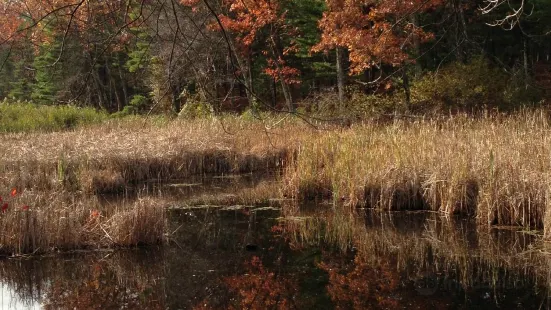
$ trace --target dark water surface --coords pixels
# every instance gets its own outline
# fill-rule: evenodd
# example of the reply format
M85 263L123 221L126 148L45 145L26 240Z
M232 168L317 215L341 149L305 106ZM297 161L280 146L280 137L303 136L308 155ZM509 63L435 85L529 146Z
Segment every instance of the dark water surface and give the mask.
M362 211L356 216L335 215L328 206L314 206L283 217L280 211L270 208L181 209L170 211L171 240L167 246L127 250L86 252L30 258L13 258L0 260L0 304L3 309L45 308L50 309L243 309L331 309L335 308L428 309L466 309L481 308L526 309L549 308L551 257L537 233L504 228L498 229L479 227L471 220L442 218L438 215L426 213L402 213L384 214Z

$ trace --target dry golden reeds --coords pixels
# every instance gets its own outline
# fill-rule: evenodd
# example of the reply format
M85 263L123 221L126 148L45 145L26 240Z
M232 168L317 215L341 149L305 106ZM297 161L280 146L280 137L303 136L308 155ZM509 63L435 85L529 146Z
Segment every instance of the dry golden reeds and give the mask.
M49 194L28 192L22 193L5 204L0 215L0 254L30 254L90 248L94 249L99 248L130 247L145 244L156 244L162 242L166 231L166 213L161 201L152 199L139 199L135 202L123 203L116 206L102 207L95 198L76 197L63 192L54 192Z
M551 203L551 129L549 116L542 111L505 116L498 116L476 119L462 115L436 120L398 120L386 125L367 124L354 126L350 129L317 135L303 142L297 152L294 164L289 166L286 173L286 190L294 197L301 199L310 198L313 194L330 193L337 205L353 207L362 206L386 210L431 210L449 214L476 215L480 223L504 225L516 225L543 228L546 216L550 219L549 210Z
M82 190L90 193L119 191L129 184L153 180L183 179L194 175L240 173L256 171L273 171L284 165L290 150L294 149L294 141L304 133L307 125L267 118L264 122L243 120L237 116L219 119L177 120L160 125L144 119L137 119L133 121L115 121L101 125L78 129L74 131L51 133L7 134L0 141L0 171L2 175L0 185L43 190L61 189L70 190Z
M245 120L237 116L214 119L190 120L177 120L160 124L148 119L120 120L66 132L50 133L4 134L0 140L0 188L8 189L15 187L25 193L15 198L13 205L30 205L28 211L11 205L0 217L0 253L9 254L39 253L86 248L123 247L161 242L166 232L166 206L158 199L142 199L135 202L102 208L92 194L112 192L126 192L129 185L153 180L163 182L188 178L195 175L236 173L279 170L285 163L288 153L294 146L293 142L305 131L292 129L307 126L283 119L266 119L262 122ZM258 200L265 201L278 191L272 186L262 186L241 194L233 200L243 201Z
M285 167L284 192L299 199L332 197L336 205L345 207L344 214L359 206L388 210L432 210L447 214L474 215L482 224L515 225L544 228L546 236L550 236L551 212L549 207L551 194L551 118L543 111L530 111L513 115L475 118L459 115L438 119L397 119L381 124L368 122L337 130L313 130L307 124L284 120L247 121L237 117L219 119L179 120L163 124L145 123L143 119L130 122L117 122L60 133L8 134L0 142L0 184L7 188L13 186L40 191L79 191L90 193L124 190L129 184L151 180L183 179L195 175L259 171L271 171ZM26 252L54 244L69 248L88 243L85 239L57 234L55 242L43 241L44 236L19 240L17 229L26 229L22 225L5 228L12 241L4 241L16 252ZM114 236L108 231L95 231L102 241L112 245L140 243L143 235L122 234L114 228ZM77 202L71 210L75 222L61 222L47 227L64 227L61 232L81 229L90 214L88 209L81 211ZM143 226L142 211L127 211L119 216L112 216L123 226L134 227ZM32 230L45 230L33 218L37 216L49 224L48 214L24 213L12 214L14 223L32 223ZM59 220L68 208L62 203L49 211ZM273 194L272 188L253 194L257 200L260 192ZM43 200L46 206L51 205L54 197Z

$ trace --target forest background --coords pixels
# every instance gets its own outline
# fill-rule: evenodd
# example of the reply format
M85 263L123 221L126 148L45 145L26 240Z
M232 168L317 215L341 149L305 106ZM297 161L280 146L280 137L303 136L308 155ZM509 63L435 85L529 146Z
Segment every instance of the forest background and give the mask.
M10 102L23 101L43 105L69 105L101 109L116 116L149 113L164 113L194 116L225 111L238 112L263 110L323 115L345 114L349 117L361 117L366 114L395 112L424 113L496 109L501 111L548 103L551 95L551 0L501 1L440 0L386 1L360 0L180 0L100 1L88 0L0 1L0 98Z

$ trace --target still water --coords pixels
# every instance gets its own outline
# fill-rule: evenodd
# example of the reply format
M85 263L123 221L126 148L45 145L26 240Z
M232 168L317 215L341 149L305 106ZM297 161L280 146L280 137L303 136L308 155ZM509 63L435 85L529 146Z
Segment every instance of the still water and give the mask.
M329 206L319 205L292 209L284 214L274 207L188 208L170 210L170 235L168 245L129 250L95 251L51 255L34 258L7 258L0 260L0 304L2 309L265 309L377 309L536 309L549 307L551 253L537 232L517 230L505 227L497 228L480 227L471 219L446 218L430 213L377 213L360 209L355 216L344 216Z

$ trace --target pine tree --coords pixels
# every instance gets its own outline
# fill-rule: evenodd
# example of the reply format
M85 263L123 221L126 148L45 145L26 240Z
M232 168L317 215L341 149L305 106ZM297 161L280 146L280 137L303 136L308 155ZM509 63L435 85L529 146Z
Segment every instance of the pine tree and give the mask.
M35 83L34 83L31 95L31 99L37 103L44 104L53 104L55 101L56 95L61 86L61 60L58 60L61 50L61 45L57 39L54 39L53 42L44 43L40 48L39 55L35 57L33 64L35 70Z

